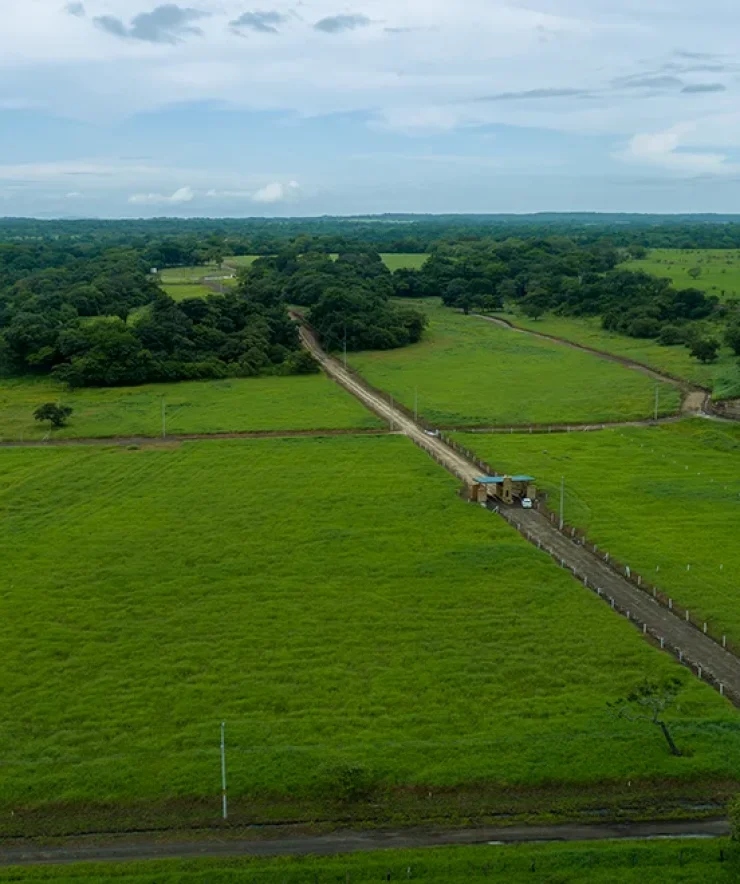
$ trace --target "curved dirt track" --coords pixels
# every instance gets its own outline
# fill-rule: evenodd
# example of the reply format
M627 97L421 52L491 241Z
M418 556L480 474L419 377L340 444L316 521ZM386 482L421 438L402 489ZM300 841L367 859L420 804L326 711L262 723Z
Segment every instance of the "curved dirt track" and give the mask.
M647 637L660 643L666 650L674 653L701 678L715 684L736 704L740 706L740 660L693 626L665 608L578 542L565 536L540 511L503 506L500 514L516 527L529 542L546 551L563 567L568 569L616 610L626 612L629 620L637 625ZM312 331L301 325L300 332L302 341L328 374L374 412L389 422L391 427L407 436L450 472L469 485L480 475L480 469L471 461L451 448L439 438L431 435L410 417L389 402L322 349Z
M591 354L606 361L614 362L632 370L642 373L656 380L669 383L679 388L683 394L681 409L683 415L707 413L707 408L710 398L710 393L707 389L664 373L642 363L568 340L557 336L520 327L504 319L480 314L472 314L477 318L490 322L513 332L532 336L544 340L557 343L570 348Z

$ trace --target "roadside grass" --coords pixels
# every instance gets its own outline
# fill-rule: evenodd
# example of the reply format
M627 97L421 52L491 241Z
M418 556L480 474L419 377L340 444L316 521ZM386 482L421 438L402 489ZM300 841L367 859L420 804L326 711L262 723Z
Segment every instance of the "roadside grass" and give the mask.
M206 298L214 293L213 289L201 284L187 284L182 283L178 284L166 284L162 286L165 292L176 301L180 301L190 298Z
M624 269L637 270L670 279L677 288L696 288L718 297L722 302L740 298L740 250L708 249L652 249L645 259L627 261L621 265ZM698 268L702 271L696 280L687 272L693 268Z
M710 365L705 365L693 358L686 346L662 346L653 340L632 338L603 330L599 318L562 317L549 314L538 320L533 320L517 313L496 314L522 328L555 336L599 350L636 361L650 367L712 390L714 399L726 399L740 396L740 363L729 348L722 348L718 362Z
M517 884L534 881L555 884L611 884L615 881L638 884L689 884L737 881L740 876L740 856L736 845L727 839L691 840L674 839L653 841L597 842L465 846L349 854L326 857L197 859L97 863L0 869L0 881L40 882L47 881L69 884L121 881L130 884L165 884L184 881L233 882L258 882L262 884L313 884L317 881L357 884L409 880L434 881L443 884L466 884L471 881L495 881Z
M740 644L740 426L724 425L698 419L652 428L624 428L595 432L546 436L461 434L457 437L500 471L531 472L550 495L552 508L557 509L562 475L566 478L565 518L571 524L585 529L590 540L651 582L712 627L713 635L723 634Z
M226 721L231 821L351 819L356 812L409 822L445 799L448 814L492 811L490 789L498 787L498 810L523 789L540 813L564 802L570 814L587 798L597 810L608 804L610 789L624 789L633 808L648 791L663 808L670 788L713 794L714 782L735 783L740 762L740 717L726 700L643 640L637 631L497 517L458 498L456 481L402 437L191 442L167 447L10 449L0 459L0 647L4 668L0 705L0 835L217 823L220 811L219 725ZM678 676L686 686L670 718L685 757L671 757L657 728L611 716L605 706L647 677ZM455 790L468 788L470 805L459 804Z
M46 378L0 379L0 441L39 440L49 435L53 439L97 438L137 435L158 437L162 431L162 399L166 406L167 433L172 434L280 430L343 429L383 427L383 423L345 391L322 375L245 378L143 385L131 387L69 389ZM37 406L50 401L71 405L74 411L67 427L49 432L48 424L40 425L32 416Z
M431 423L443 426L476 425L508 425L629 420L653 415L656 382L643 374L556 343L546 342L502 328L474 316L466 317L430 299L403 302L423 309L431 321L421 343L397 350L351 353L350 365L375 386L388 392L410 409L414 407L414 390L418 390L419 413ZM680 395L673 385L661 384L661 414L675 413L680 405Z

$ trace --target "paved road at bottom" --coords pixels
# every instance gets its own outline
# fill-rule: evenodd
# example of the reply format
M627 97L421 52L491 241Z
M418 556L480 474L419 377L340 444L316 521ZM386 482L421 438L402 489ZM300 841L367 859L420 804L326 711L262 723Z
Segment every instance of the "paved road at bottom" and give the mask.
M145 839L130 840L123 836L109 843L79 844L72 846L37 846L33 844L0 848L0 866L68 864L82 862L109 862L220 857L328 856L355 852L471 845L555 842L584 842L610 840L665 838L712 838L729 836L730 828L726 819L600 824L569 824L544 826L483 827L467 829L417 829L365 831L339 831L326 835L252 838L226 835L187 841L169 841Z

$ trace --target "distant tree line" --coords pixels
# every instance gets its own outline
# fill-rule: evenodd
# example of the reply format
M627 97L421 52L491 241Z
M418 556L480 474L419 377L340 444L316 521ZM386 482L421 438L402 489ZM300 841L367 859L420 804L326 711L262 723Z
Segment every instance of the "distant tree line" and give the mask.
M38 270L0 289L0 358L5 370L14 373L49 373L72 386L115 385L186 379L316 371L315 362L300 349L296 328L282 303L268 304L233 293L175 302L160 289L156 279L149 271L146 256L131 250L111 249L88 259L77 256L62 266Z
M600 316L604 328L637 338L652 338L665 345L687 344L695 357L707 363L716 359L721 343L725 342L740 356L740 316L736 307L720 304L717 298L695 288L677 289L666 279L643 272L622 269L618 265L627 257L639 256L644 250L636 246L618 250L604 241L584 246L566 237L555 237L467 242L438 248L419 270L398 270L393 277L395 297L441 297L445 305L463 310L495 310L507 305L535 320L547 312L570 316Z

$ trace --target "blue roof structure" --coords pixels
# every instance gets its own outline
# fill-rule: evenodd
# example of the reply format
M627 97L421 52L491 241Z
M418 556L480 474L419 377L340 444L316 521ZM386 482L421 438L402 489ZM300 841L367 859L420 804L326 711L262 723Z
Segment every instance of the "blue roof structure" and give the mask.
M487 476L485 477L478 477L475 481L480 484L502 484L504 480L505 476L497 476L491 477ZM516 475L509 477L516 482L531 482L535 481L534 477L523 475Z

